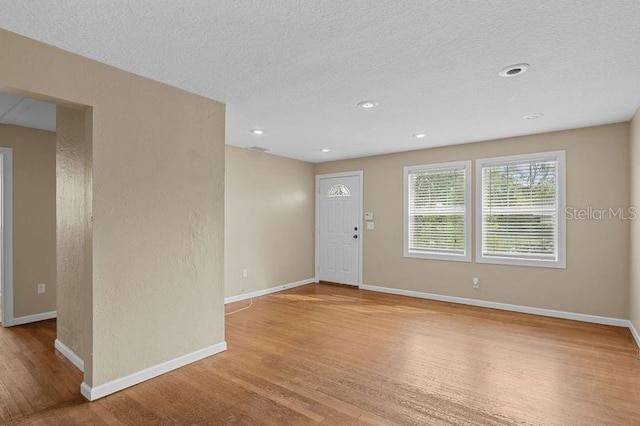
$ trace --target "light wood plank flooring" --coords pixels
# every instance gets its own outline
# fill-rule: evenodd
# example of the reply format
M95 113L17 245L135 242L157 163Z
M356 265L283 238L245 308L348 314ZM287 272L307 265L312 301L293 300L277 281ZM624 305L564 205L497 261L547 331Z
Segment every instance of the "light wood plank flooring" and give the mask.
M640 359L634 341L626 329L380 294L335 285L310 285L254 299L252 307L226 316L228 351L89 404L78 394L82 374L53 349L55 320L0 330L0 422L15 424L216 424L230 422L246 424L303 424L321 422L328 424L395 424L569 425L640 424ZM229 313L248 305L247 301L226 306Z

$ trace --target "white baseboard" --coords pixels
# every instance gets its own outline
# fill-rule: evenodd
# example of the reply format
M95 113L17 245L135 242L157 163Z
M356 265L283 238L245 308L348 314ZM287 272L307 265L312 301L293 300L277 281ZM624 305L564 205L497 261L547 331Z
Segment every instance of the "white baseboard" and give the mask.
M84 372L84 363L82 359L72 350L58 339L56 339L54 345L56 350L57 350L75 366L81 371Z
M148 368L126 376L103 384L95 387L91 387L83 382L81 385L81 393L88 401L93 401L124 389L135 385L171 371L213 355L224 351L228 348L225 341L217 344L182 356L174 359Z
M236 296L227 297L224 299L224 303L227 304L244 300L261 296L281 291L292 288L317 282L316 278L307 279L273 287L248 293L241 294Z
M625 319L607 317L539 308L474 299L450 296L391 288L366 285L361 285L360 289L372 291L433 300L503 310L545 316L607 325L625 327L629 327L629 321Z
M47 312L15 318L13 318L11 325L15 326L45 320L52 319L57 317L57 311L50 311L52 312Z
M631 321L628 321L628 325L632 335L633 336L638 347L640 348L640 335L636 329L634 325Z

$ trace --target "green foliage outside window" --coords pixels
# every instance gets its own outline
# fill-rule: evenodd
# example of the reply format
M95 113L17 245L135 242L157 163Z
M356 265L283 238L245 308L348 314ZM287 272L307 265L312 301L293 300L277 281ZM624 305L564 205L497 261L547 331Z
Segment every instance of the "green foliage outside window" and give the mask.
M556 161L548 161L487 167L483 171L483 217L484 229L483 250L485 254L529 256L542 258L555 256L556 246L556 225L557 221L556 200Z
M465 248L465 182L464 169L456 169L421 173L410 174L411 195L410 200L410 250L436 251L454 253L463 253Z

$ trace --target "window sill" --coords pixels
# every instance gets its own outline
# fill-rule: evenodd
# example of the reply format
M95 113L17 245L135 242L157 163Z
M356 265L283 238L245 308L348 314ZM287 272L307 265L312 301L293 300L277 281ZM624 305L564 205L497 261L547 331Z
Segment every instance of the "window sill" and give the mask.
M404 258L413 258L418 259L437 260L452 261L463 262L471 262L471 255L455 255L451 254L431 253L413 252L409 251L405 251L403 255Z
M476 258L476 263L492 264L516 266L523 266L545 268L566 269L566 262L563 260L556 260L552 261L528 259L485 256L480 256Z

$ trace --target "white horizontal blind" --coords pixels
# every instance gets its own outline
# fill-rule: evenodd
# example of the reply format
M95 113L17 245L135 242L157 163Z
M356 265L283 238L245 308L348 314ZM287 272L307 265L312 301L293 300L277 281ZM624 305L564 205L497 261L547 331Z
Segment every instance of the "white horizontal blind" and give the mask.
M508 163L484 164L482 170L482 256L491 256L507 258L554 261L558 259L558 160L543 159Z
M465 256L466 186L466 167L462 165L457 167L435 170L412 170L408 174L408 251L414 253L428 253L458 255Z

